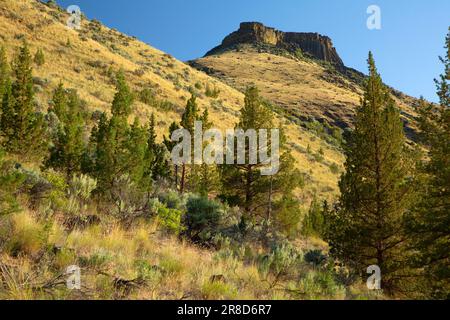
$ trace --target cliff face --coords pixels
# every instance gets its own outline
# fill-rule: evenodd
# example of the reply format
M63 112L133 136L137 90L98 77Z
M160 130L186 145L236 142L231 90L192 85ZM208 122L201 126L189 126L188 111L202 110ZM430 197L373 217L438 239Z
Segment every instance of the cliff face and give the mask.
M256 22L245 22L240 25L239 30L232 33L223 40L222 44L208 52L206 56L211 55L230 48L239 44L245 44L260 43L267 44L293 52L299 49L317 59L323 60L334 64L338 66L344 66L342 61L332 43L331 38L315 33L307 33L285 32L279 31L273 28L267 27L260 23Z

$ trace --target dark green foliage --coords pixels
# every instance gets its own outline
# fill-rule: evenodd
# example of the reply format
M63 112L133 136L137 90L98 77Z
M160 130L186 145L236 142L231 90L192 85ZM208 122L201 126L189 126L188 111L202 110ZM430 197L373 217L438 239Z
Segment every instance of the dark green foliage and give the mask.
M126 82L125 77L123 71L117 72L116 81L116 93L112 105L111 112L113 116L124 117L128 117L131 113L131 108L134 98L130 89Z
M147 148L145 158L145 176L150 178L156 180L163 178L169 178L170 174L170 166L169 162L167 149L165 145L157 143L156 127L154 114L152 114L150 120L147 132Z
M349 135L345 149L346 161L345 165L346 171L339 184L341 192L338 210L326 212L327 236L333 255L361 274L365 274L367 267L371 265L379 265L382 273L382 288L389 294L405 289L406 279L410 275L407 263L410 253L407 249L410 239L404 228L405 215L413 204L416 196L414 189L414 171L415 157L407 147L400 114L382 81L376 69L372 54L369 54L369 66L370 76L365 85L365 93L355 119L355 130Z
M90 142L88 149L87 158L92 160L84 161L86 169L91 170L91 172L98 180L98 190L103 194L109 194L111 190L115 188L116 182L129 179L136 185L141 185L145 168L144 161L147 146L146 142L147 138L145 129L140 126L136 119L131 128L128 123L128 117L130 113L133 100L131 93L122 73L118 73L117 77L116 86L117 91L111 108L112 114L111 120L103 114L97 124L92 130Z
M64 171L69 178L75 173L80 173L82 168L83 155L85 151L84 131L85 125L79 99L75 90L66 91L61 83L58 87L54 93L51 111L54 112L60 121L53 140L53 145L50 150L50 155L46 162L46 166Z
M43 115L36 112L35 107L32 71L31 62L31 58L27 43L25 41L18 53L13 65L13 72L14 78L10 90L8 85L3 99L1 116L2 132L5 138L4 147L9 151L25 157L40 158L47 150L46 126Z
M6 89L9 85L8 84L10 81L10 68L7 59L6 54L6 50L3 46L1 47L0 48L0 102L2 101L4 93L5 93Z
M423 165L424 183L425 187L424 191L425 195L409 221L410 226L415 235L415 244L420 253L417 257L416 264L424 269L426 278L430 284L429 297L441 299L450 299L450 293L450 31L446 40L446 57L441 59L445 67L445 71L436 82L440 103L439 107L428 105L423 100L419 112L421 116L420 121L421 135L425 143L429 148L429 161Z
M295 161L285 146L285 137L281 127L280 134L280 165L278 173L272 176L265 176L261 175L260 169L266 165L262 163L248 164L250 144L246 143L246 164L226 165L222 166L221 171L224 186L221 197L230 204L239 206L245 210L242 219L242 226L252 223L262 223L268 226L275 220L276 224L288 233L298 227L300 212L295 207L295 202L292 193L300 184L302 180L299 171L294 167ZM274 124L274 115L262 102L257 88L249 87L246 92L245 104L242 109L237 128L244 130L252 129L256 130L265 129L269 130L276 128ZM259 145L257 153L265 146ZM269 137L268 144L269 151L271 147Z
M0 149L0 217L15 212L19 209L17 201L15 196L17 192L25 177L17 170L13 168L13 163L4 160L4 151Z
M190 197L186 205L187 211L184 222L186 229L186 235L194 241L205 240L205 236L214 232L217 228L220 222L221 216L220 205L216 202L207 199L203 197Z
M325 201L323 207L315 196L311 204L309 210L307 214L303 220L302 231L303 235L307 236L311 236L322 237L324 233L324 228L325 224L323 211L328 210L328 206Z

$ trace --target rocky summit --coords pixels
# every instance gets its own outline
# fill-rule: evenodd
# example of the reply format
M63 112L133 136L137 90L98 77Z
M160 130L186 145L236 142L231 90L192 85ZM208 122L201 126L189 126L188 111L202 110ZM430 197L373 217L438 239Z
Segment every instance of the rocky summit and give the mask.
M334 47L330 38L316 33L284 32L264 25L258 22L242 22L238 30L225 37L221 44L207 53L205 56L213 55L224 51L232 49L241 44L265 44L289 51L295 53L299 51L314 58L328 62L340 67L344 66L343 62Z

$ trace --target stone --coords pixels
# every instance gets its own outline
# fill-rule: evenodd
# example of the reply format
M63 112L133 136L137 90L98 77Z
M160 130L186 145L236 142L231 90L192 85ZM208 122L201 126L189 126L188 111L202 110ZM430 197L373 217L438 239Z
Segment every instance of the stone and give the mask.
M261 23L257 22L242 22L238 30L225 37L222 44L208 52L205 56L213 55L226 50L231 49L240 44L264 44L269 45L295 53L298 49L314 58L328 62L340 67L344 67L343 63L332 43L332 41L329 37L314 33L283 32L270 27L265 26Z

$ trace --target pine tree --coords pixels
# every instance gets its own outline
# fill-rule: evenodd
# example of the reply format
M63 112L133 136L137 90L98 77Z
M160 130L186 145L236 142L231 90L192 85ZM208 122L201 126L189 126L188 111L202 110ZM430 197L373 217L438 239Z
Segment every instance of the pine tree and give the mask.
M414 156L407 148L400 114L382 81L376 69L373 57L370 52L368 61L370 75L365 85L365 92L355 119L355 129L347 138L345 149L346 161L345 165L346 171L339 184L341 193L338 206L339 210L327 214L327 239L330 245L332 254L361 275L365 275L367 267L378 264L382 273L382 289L389 294L401 289L405 291L403 280L407 280L410 275L406 262L409 255L407 248L410 239L404 229L404 221L405 215L414 202L415 194L413 189L414 167Z
M427 279L430 284L429 297L441 299L450 299L450 293L450 31L446 40L446 57L441 59L445 67L445 71L436 82L441 105L437 108L422 101L419 111L421 116L420 123L421 135L425 143L429 148L429 162L425 163L423 167L425 189L423 198L410 222L416 241L415 245L420 251L417 262L420 267L424 268Z
M6 104L4 100L3 106L7 110L7 116L11 117L7 130L7 140L4 147L9 151L21 155L37 158L41 157L47 149L46 133L46 127L43 115L36 112L35 106L32 73L31 58L27 43L25 41L23 45L19 50L17 57L13 65L14 81L11 88L11 94ZM1 121L5 124L5 120Z

